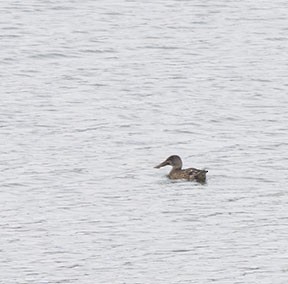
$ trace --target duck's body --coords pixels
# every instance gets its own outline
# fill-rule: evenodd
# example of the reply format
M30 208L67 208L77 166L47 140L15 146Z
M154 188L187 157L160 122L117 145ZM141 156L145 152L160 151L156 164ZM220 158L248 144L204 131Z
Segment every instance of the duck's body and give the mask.
M159 168L163 167L167 165L171 165L172 169L168 175L169 179L185 179L191 181L196 181L202 183L206 182L206 173L209 171L205 170L196 169L194 168L182 169L182 161L180 157L176 155L173 155L168 158L163 162L154 168Z

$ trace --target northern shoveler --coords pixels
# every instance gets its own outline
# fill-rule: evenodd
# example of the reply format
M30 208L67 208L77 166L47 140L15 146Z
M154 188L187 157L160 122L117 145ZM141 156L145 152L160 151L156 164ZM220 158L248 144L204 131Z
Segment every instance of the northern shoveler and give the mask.
M196 169L194 168L182 169L182 161L180 157L176 155L171 155L173 156L168 157L165 161L154 167L156 168L160 168L165 166L168 165L172 166L172 169L168 175L169 179L186 179L190 181L196 181L201 183L205 183L206 179L206 173L209 171L205 170Z

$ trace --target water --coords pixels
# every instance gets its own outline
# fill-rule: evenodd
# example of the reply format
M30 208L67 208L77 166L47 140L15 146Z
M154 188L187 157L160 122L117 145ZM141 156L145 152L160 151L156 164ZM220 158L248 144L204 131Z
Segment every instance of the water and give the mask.
M82 283L121 284L172 283L237 283L286 284L288 279L287 180L288 87L287 80L287 2L278 0L274 1L196 1L91 1L13 1L1 1L0 8L1 47L0 51L1 77L0 131L1 135L1 209L0 218L1 284ZM180 154L186 167L208 168L209 172L206 186L183 181L174 182L167 179L168 168L157 170L153 167L172 154Z

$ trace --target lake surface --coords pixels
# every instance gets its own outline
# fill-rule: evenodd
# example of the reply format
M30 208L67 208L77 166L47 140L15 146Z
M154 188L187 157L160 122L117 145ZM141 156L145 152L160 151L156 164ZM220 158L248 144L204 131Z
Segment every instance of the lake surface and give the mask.
M178 284L239 283L288 284L288 195L287 191L288 145L288 69L287 50L288 46L287 1L229 1L225 0L205 1L156 0L144 1L105 0L21 1L12 0L0 2L1 70L0 136L1 140L0 236L1 268L0 283L11 284L78 283L121 284ZM152 168L172 154L181 155L185 166L209 169L207 184L203 185L192 182L167 180L168 167L159 170Z

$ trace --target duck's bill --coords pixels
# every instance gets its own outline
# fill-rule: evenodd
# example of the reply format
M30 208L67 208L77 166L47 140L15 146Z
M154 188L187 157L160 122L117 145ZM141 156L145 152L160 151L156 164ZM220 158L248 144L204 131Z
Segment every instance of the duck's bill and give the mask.
M163 162L153 168L157 168L158 169L167 165L169 164L167 163L169 162L165 161Z

